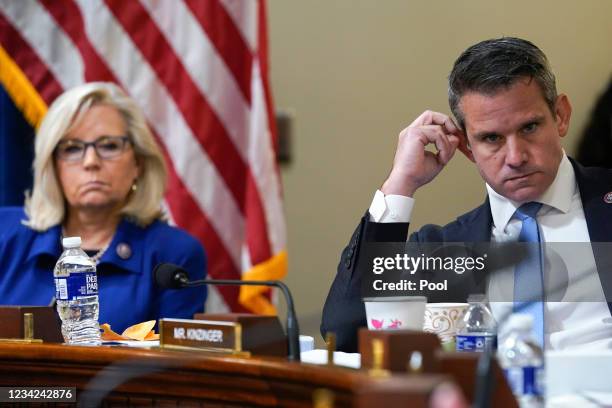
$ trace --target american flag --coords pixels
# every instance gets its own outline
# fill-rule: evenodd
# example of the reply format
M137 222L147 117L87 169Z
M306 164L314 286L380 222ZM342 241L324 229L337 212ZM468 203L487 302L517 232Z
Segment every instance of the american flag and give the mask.
M285 225L278 167L275 160L276 136L268 75L268 58L265 2L259 0L0 0L0 82L30 124L37 126L52 101L66 89L90 81L111 81L119 84L141 107L167 159L169 174L166 204L172 219L181 227L199 239L208 252L210 277L229 279L282 279L286 273L287 266ZM274 309L263 287L220 287L209 289L208 310L227 310L272 313Z

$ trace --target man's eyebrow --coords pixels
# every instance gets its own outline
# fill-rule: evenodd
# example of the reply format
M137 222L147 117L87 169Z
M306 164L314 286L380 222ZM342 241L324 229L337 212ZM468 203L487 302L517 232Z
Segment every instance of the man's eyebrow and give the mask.
M479 140L481 140L489 136L498 136L502 135L498 132L494 131L482 131L473 134L473 137Z
M519 129L523 128L528 125L534 123L541 123L544 121L545 117L544 115L539 115L539 114L531 117L524 121L520 124Z
M544 122L546 116L541 114L536 114L523 121L519 124L518 129L521 129L531 124L536 123L538 124ZM477 132L472 135L475 138L480 140L486 137L491 136L501 136L502 134L496 131L488 131L486 130L484 131Z

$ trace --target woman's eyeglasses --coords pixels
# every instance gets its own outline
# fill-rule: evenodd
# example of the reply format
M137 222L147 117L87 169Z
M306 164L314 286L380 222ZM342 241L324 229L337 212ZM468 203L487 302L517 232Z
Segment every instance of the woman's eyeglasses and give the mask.
M81 161L84 157L88 147L92 146L98 156L102 159L112 159L121 155L130 140L129 136L102 136L92 142L87 142L77 139L73 139L63 140L59 142L55 149L55 155L57 159L69 162L76 162Z

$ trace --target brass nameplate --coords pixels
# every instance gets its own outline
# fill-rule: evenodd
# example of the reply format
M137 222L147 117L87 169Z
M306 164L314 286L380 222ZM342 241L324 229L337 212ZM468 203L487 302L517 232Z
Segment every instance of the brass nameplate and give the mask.
M160 347L165 348L171 348L212 351L236 354L249 354L242 351L242 328L240 323L223 321L176 319L164 318L159 320L160 336Z

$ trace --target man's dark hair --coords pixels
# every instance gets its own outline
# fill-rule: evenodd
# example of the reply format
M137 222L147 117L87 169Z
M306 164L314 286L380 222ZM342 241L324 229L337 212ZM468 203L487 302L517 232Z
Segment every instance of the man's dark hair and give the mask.
M497 38L480 42L470 47L462 53L456 61L449 76L449 83L448 96L450 108L461 128L465 131L465 119L459 105L461 97L468 92L476 92L491 96L502 88L506 89L515 84L518 80L526 78L535 80L539 86L546 102L554 115L557 94L554 74L552 72L545 54L531 42L522 39L510 37Z

